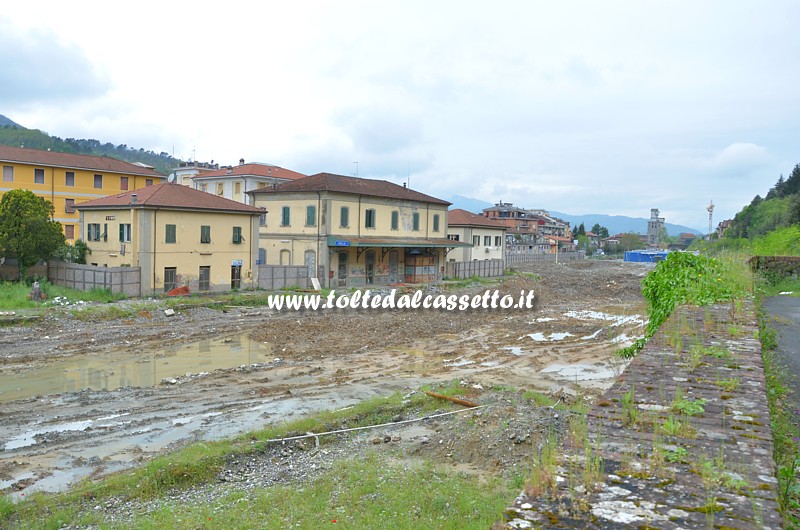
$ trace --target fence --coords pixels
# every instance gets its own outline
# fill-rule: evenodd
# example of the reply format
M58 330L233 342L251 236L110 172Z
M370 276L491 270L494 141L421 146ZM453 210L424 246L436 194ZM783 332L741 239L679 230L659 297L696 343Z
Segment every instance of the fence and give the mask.
M485 260L481 261L448 262L446 265L446 276L449 278L469 278L473 276L484 277L496 277L504 275L505 265L502 260Z
M78 290L87 291L94 289L108 289L115 293L122 293L128 296L137 297L142 295L141 286L141 273L139 267L103 267L62 262L58 261L53 261L48 264L47 275L50 282L57 285Z
M6 258L0 264L0 281L17 281L19 278L19 269L17 260L14 258ZM40 262L37 264L28 268L27 269L25 274L27 278L35 277L44 277L47 273L47 266L45 262Z
M506 265L510 267L516 264L526 263L547 262L563 262L582 259L586 258L584 252L559 252L556 258L556 253L506 253Z
M258 268L258 288L266 290L273 290L296 286L303 288L309 288L308 272L306 267L302 266L286 266L260 265Z

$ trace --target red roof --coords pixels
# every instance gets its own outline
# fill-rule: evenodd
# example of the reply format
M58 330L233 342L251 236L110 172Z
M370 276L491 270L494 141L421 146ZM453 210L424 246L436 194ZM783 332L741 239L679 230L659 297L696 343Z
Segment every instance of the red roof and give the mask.
M295 180L306 177L306 175L274 165L258 163L248 163L229 168L225 167L217 170L207 171L192 177L195 180L199 180L231 176L254 176L269 177L288 180Z
M326 173L320 173L304 178L279 184L273 188L264 188L246 192L254 195L281 192L314 192L323 191L380 197L402 200L424 202L447 205L451 203L410 189L387 181L345 176Z
M155 208L220 211L253 214L262 214L266 211L262 208L258 208L178 184L164 183L84 202L74 206L78 210L88 209L109 209L130 208L134 206L140 208ZM136 200L132 202L135 194Z
M451 226L465 225L470 226L482 226L505 230L506 229L506 225L488 218L484 216L475 214L471 212L461 209L456 209L448 211L448 225Z
M56 152L6 146L0 146L0 161L23 163L42 166L96 171L106 173L117 173L129 175L139 175L160 178L165 176L151 168L145 167L109 157Z

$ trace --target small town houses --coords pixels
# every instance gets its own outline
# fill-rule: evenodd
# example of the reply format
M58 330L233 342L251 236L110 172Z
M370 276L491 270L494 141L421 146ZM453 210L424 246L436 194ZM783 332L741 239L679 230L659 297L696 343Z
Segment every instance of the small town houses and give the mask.
M309 176L274 165L241 161L235 166L193 162L183 163L167 178L150 167L107 158L0 146L3 179L0 193L17 188L29 189L55 204L55 219L62 223L69 243L82 239L88 248L87 265L104 270L138 269L140 295L159 294L182 286L193 292L215 291L257 287L260 267L292 267L305 269L307 278L317 278L324 287L345 287L441 281L450 262L505 260L505 254L517 245L536 244L538 252L567 247L571 235L569 225L541 210L524 210L502 202L479 215L462 210L447 211L451 203L387 181L323 173Z

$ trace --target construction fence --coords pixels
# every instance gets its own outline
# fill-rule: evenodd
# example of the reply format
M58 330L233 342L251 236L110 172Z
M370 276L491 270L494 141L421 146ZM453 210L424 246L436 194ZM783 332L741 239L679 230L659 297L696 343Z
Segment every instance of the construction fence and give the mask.
M52 261L48 263L47 274L48 279L52 284L83 291L89 291L93 289L108 289L113 293L121 293L131 297L141 297L141 273L139 267L105 267L77 264L58 261Z
M308 269L304 266L288 266L266 265L260 265L258 268L258 288L265 290L276 290L296 286L304 289L309 287Z
M470 278L474 276L481 277L496 277L503 276L505 272L505 263L501 260L484 260L480 261L472 261L450 262L446 263L446 271L445 275L449 278L458 279Z
M516 264L544 262L564 262L585 259L585 252L559 252L558 254L552 253L506 253L506 266L512 267Z

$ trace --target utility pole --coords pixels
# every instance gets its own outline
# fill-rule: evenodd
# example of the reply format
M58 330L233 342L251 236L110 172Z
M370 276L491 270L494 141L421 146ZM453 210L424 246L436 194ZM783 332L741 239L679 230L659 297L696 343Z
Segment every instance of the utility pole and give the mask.
M708 233L708 238L709 242L711 240L712 228L712 223L713 213L714 207L713 200L712 200L706 209L708 209L707 210L709 214Z

